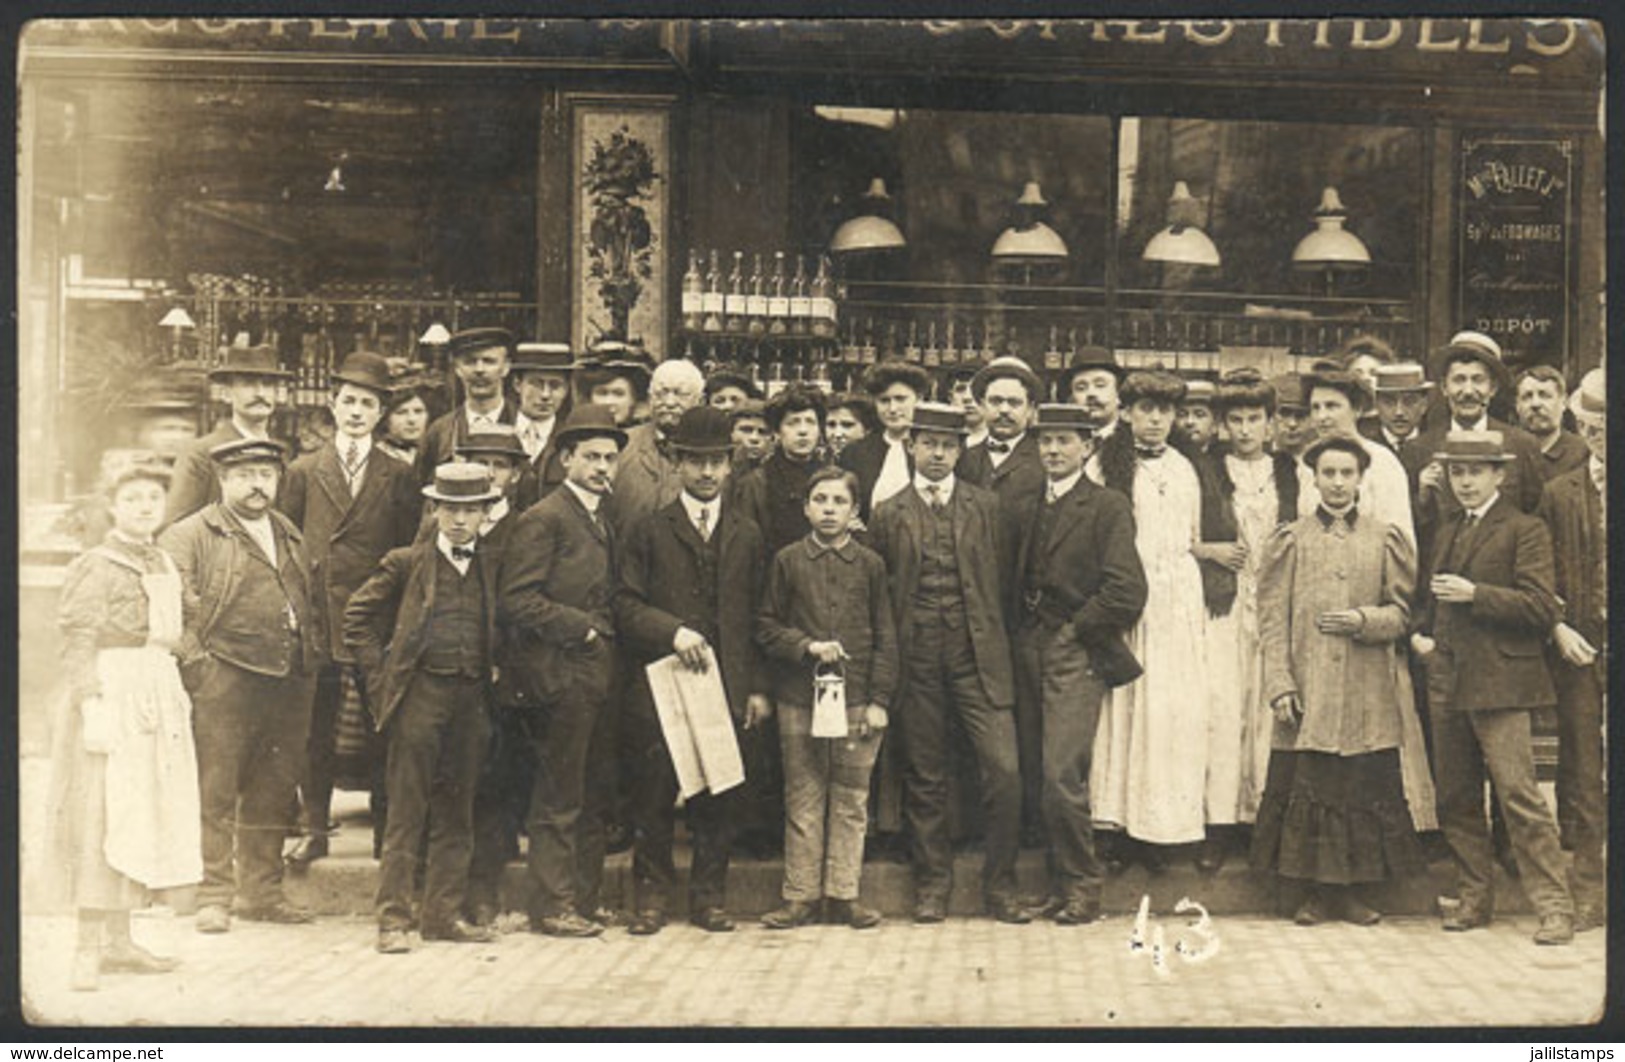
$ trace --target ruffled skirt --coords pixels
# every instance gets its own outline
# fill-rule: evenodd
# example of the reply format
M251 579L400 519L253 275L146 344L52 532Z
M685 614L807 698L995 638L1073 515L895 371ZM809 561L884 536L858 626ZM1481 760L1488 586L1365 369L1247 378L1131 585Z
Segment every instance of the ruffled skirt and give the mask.
M1329 885L1373 884L1425 870L1425 858L1407 809L1398 750L1389 749L1352 756L1310 751L1274 750L1269 761L1268 779L1254 829L1250 863L1256 870L1275 872L1283 877Z

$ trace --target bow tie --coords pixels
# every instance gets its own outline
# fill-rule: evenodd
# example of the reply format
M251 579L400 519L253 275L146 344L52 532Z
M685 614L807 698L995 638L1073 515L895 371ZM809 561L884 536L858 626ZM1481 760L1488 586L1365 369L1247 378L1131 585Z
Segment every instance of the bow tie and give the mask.
M1010 453L1012 449L1012 445L1006 441L989 440L986 445L989 452L995 454L1006 454Z
M1135 449L1138 455L1144 457L1160 457L1166 450L1166 445L1152 446L1136 444Z
M453 560L472 560L475 555L475 550L470 547L454 546L450 547L450 554Z

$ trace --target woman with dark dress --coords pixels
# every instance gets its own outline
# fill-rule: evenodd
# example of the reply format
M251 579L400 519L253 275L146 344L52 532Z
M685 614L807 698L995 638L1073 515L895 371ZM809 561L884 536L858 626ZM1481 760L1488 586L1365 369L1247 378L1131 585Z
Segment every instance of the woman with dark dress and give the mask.
M102 543L78 557L67 569L58 610L63 640L63 672L68 689L53 726L52 867L63 875L58 895L70 897L78 911L78 937L71 975L74 990L95 990L101 973L157 974L174 969L175 960L154 955L131 939L131 910L146 904L148 890L176 888L201 881L199 790L189 702L172 653L182 633L182 581L172 561L152 540L164 517L168 471L148 463L127 468L113 480L108 492L113 526Z

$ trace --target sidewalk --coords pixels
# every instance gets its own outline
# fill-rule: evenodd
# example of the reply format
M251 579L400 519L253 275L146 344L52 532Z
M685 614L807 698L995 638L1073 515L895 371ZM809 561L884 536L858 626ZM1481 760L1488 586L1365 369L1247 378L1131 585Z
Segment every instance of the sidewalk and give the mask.
M302 928L237 923L227 936L199 936L187 917L159 914L137 918L136 934L185 961L179 973L160 977L108 976L98 993L72 993L66 987L73 926L68 918L24 918L22 964L26 1014L40 1023L173 1025L676 1026L1209 1026L1569 1024L1595 1021L1604 999L1605 934L1585 933L1570 947L1541 948L1531 944L1532 916L1512 917L1468 934L1445 934L1434 919L1394 918L1367 930L1340 924L1307 929L1254 917L1214 918L1220 949L1200 964L1170 954L1165 978L1127 946L1133 919L1120 915L1088 927L1007 926L984 919L956 919L931 927L893 921L866 933L829 925L777 934L746 923L730 935L712 935L680 923L649 939L616 930L592 940L562 940L519 932L488 945L427 944L402 957L376 954L373 923L361 918L325 918ZM1156 919L1169 938L1199 944L1183 917L1164 910Z

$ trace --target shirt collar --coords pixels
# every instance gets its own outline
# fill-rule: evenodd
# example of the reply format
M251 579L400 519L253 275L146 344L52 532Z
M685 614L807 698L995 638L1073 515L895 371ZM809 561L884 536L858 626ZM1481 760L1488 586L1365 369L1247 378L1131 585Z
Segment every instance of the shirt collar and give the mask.
M370 433L363 436L353 437L340 432L335 434L333 442L342 462L346 457L353 442L358 446L360 459L364 459L369 455L374 443L374 438Z
M1339 514L1321 502L1316 509L1316 514L1323 527L1330 528L1340 517L1352 529L1356 524L1358 516L1358 507L1354 504L1350 505Z
M1464 428L1452 418L1451 423L1451 427L1455 430L1478 431L1484 431L1489 430L1489 420L1488 413L1486 412L1481 414L1477 421L1473 424Z
M807 555L815 560L829 552L845 561L852 562L856 557L856 544L851 533L846 533L838 544L828 545L820 541L816 533L810 531L804 539Z
M720 507L720 496L708 502L702 502L685 490L678 496L691 522L697 524L702 510L707 513L709 527L713 532L716 528Z
M231 421L236 430L244 437L263 440L269 437L268 432L264 430L256 431L249 428L234 412L232 416Z
M1464 516L1470 516L1480 521L1494 505L1501 495L1497 490L1492 496L1479 506L1473 509L1464 509Z
M1403 437L1398 436L1392 433L1385 425L1380 428L1384 438L1395 448L1418 437L1420 430L1419 428L1413 428L1409 434Z
M928 488L935 487L939 495L939 500L945 504L951 501L956 483L955 475L951 472L941 481L934 482L928 479L916 470L913 480L913 485L921 498L929 500Z
M452 554L453 545L443 532L437 534L436 543L439 553L461 573L466 573L472 560L455 558ZM463 548L472 550L476 547L472 544Z
M590 514L596 515L603 500L602 496L582 488L567 478L563 483L577 498Z
M504 406L500 404L489 414L475 412L466 402L463 407L466 426L471 430L477 426L485 424L494 425L500 423Z
M1058 499L1071 492L1077 485L1083 474L1081 467L1078 471L1060 480L1047 480L1046 485L1046 497L1052 495Z
M998 440L989 435L983 440L988 447L989 457L996 461L1001 461L1011 455L1024 439L1026 433L1023 431L1006 440ZM991 448L994 442L1007 449L1000 453L995 453Z

